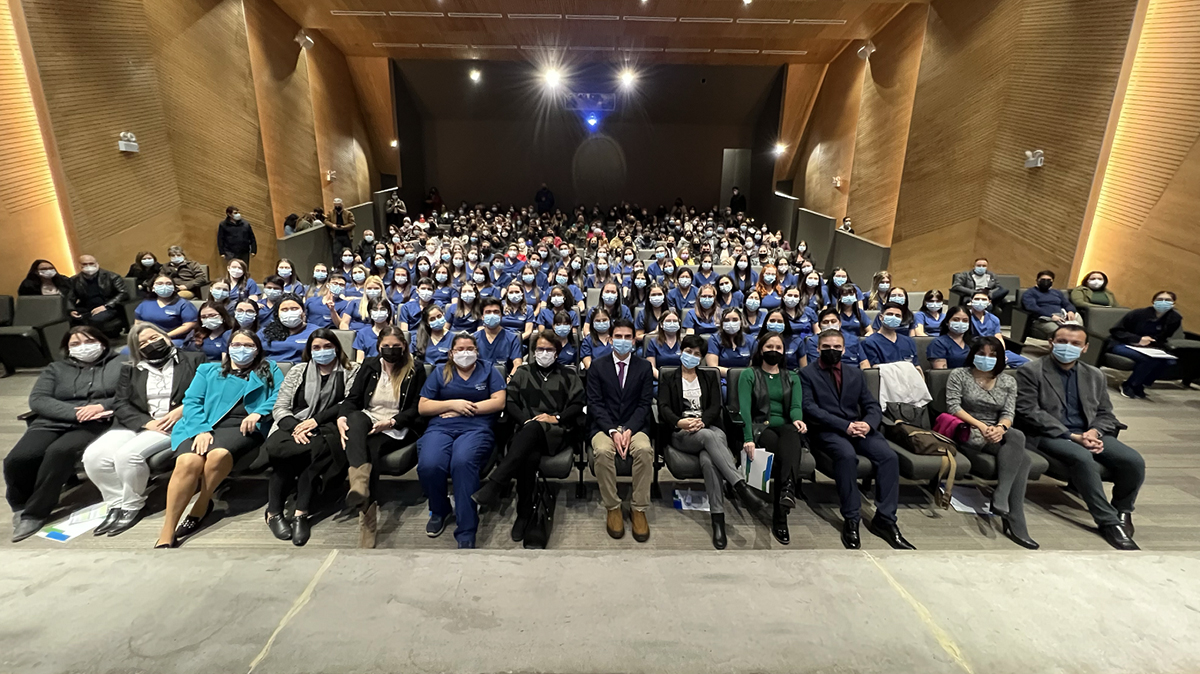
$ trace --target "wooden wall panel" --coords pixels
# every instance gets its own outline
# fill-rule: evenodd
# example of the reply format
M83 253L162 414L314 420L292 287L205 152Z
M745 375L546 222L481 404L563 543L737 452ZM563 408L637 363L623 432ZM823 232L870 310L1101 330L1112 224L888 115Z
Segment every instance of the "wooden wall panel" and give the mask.
M786 148L776 161L774 177L774 181L793 180L799 168L799 161L803 154L800 150L805 130L827 69L826 64L789 64L786 68L779 136L779 142L784 143ZM801 191L798 187L794 192Z
M153 53L141 0L120 0L66 5L58 0L23 0L22 6L64 181L77 252L95 254L104 267L125 272L140 245L163 251L183 235L179 220L180 198L166 115L162 106ZM136 134L142 150L137 153L120 153L117 148L118 135L125 130Z
M805 135L801 160L804 191L802 199L805 208L840 219L845 215L855 148L855 137L866 62L858 58L855 52L860 44L853 42L829 65L813 108ZM833 187L834 176L842 177L841 187ZM802 177L799 173L795 179L799 183Z
M293 38L301 28L271 0L243 0L247 37L272 208L272 220L281 229L284 220L289 213L302 214L322 203L322 197L307 62L298 43Z
M892 244L889 268L893 276L893 283L912 291L936 289L948 294L952 275L965 269L962 260L976 255L974 248L980 223L978 218L970 218L959 223L953 223L935 230L907 237Z
M358 102L349 67L343 53L318 30L308 31L315 43L314 48L306 50L318 153L326 209L331 209L333 198L341 197L346 207L370 200L372 191L378 184L367 126ZM336 170L336 179L330 182L323 179L327 170Z
M1195 65L1200 58L1200 17L1192 0L1150 0L1099 196L1097 208L1080 266L1082 275L1095 268L1105 271L1121 302L1129 306L1146 306L1156 290L1171 289L1179 293L1179 308L1194 326L1194 317L1200 314L1200 296L1187 281L1200 269L1200 229L1195 216L1200 210L1200 80Z
M400 156L398 148L391 147L391 142L397 139L395 120L395 99L392 88L389 61L386 57L346 57L362 112L365 118L371 150L377 172L395 175L398 180L400 173Z
M856 148L850 183L847 214L852 218L856 233L884 245L891 243L915 93L928 15L928 5L914 4L905 8L886 26L871 38L877 49L866 66L855 144Z

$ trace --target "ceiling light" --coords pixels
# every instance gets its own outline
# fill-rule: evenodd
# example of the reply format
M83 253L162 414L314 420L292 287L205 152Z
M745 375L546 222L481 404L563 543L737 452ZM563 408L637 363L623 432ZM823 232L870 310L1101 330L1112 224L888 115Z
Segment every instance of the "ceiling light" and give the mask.
M777 157L781 155L787 150L787 145L781 142L777 142L774 147L774 152Z
M544 79L547 86L551 88L557 87L561 80L561 75L557 69L551 68L544 71Z
M398 148L399 142L398 144L398 140L393 139L390 143L390 147L393 148Z
M587 124L592 127L596 126L598 122L598 119L595 114L592 114L587 117Z
M743 0L743 4L746 5L750 5L752 1L753 0Z
M626 69L620 73L620 80L622 85L627 88L632 86L635 80L635 75L632 70Z
M472 69L469 74L469 76L472 82L476 83L480 82L481 78L481 71L477 69Z

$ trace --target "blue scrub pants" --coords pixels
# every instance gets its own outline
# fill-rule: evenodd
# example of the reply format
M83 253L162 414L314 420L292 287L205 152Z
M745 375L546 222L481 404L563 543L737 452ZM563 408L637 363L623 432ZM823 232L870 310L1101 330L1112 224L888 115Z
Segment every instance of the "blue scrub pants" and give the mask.
M460 542L474 542L478 526L478 512L471 497L480 487L480 472L494 448L494 435L489 423L487 428L457 429L429 428L418 441L418 478L427 497L432 515L443 517L450 515L453 510L447 492L447 480L453 479L455 502L457 506L455 539Z

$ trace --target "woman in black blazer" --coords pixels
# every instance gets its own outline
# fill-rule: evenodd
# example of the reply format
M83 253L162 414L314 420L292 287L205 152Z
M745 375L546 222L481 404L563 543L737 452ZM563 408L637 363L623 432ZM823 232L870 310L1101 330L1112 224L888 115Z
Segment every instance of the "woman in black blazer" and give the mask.
M95 535L117 535L134 526L146 501L145 493L150 475L146 459L171 447L170 431L182 415L182 400L199 364L204 361L204 354L177 350L164 330L156 325L138 322L130 332L128 341L130 360L121 366L115 397L113 413L116 424L88 446L83 455L83 463L89 479L96 485L108 507L107 516L94 531Z
M724 519L723 481L731 484L744 505L755 514L765 511L766 505L748 486L737 467L721 426L722 413L720 380L715 370L696 370L706 354L707 341L698 335L688 335L681 342L681 367L660 379L658 404L659 416L664 426L673 429L670 445L682 452L699 456L709 502L713 533L713 544L716 549L724 549L727 544Z
M18 295L25 296L58 295L65 297L68 293L68 277L58 273L53 263L44 259L39 259L34 261L25 279L19 284Z

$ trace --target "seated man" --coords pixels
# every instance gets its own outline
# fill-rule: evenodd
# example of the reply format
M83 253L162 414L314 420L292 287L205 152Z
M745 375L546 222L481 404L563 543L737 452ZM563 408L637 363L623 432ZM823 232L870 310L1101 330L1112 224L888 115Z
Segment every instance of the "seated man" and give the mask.
M162 272L171 278L175 284L180 297L190 300L200 298L200 288L208 282L207 276L200 264L188 258L181 246L173 245L168 250L169 262L163 266Z
M1037 273L1037 287L1025 289L1021 299L1022 308L1031 313L1033 321L1028 329L1030 336L1041 339L1049 339L1058 326L1070 323L1075 324L1079 322L1076 312L1076 308L1070 301L1065 293L1052 287L1055 277L1054 271L1044 270Z
M1056 329L1051 337L1052 354L1033 361L1016 371L1018 394L1016 405L1017 425L1027 435L1027 444L1066 464L1070 471L1070 481L1087 505L1104 538L1114 547L1121 550L1139 550L1133 539L1132 513L1138 491L1144 479L1145 465L1140 454L1117 439L1118 421L1113 414L1105 378L1100 369L1077 361L1088 348L1088 334L1079 325L1064 325ZM1101 466L1109 469L1114 481L1112 503L1106 499L1101 477Z
M995 274L988 269L988 259L981 257L976 259L972 270L956 273L953 277L951 290L961 296L965 305L976 291L986 291L993 306L998 309L1002 304L1009 291L1000 285Z
M129 298L123 277L111 271L100 268L94 256L90 255L80 255L80 273L70 279L67 300L71 325L94 325L110 338L118 337L125 324L125 317L122 306Z
M617 490L615 461L618 454L622 459L632 454L632 526L634 539L642 543L650 537L645 511L650 505L650 491L653 474L653 451L649 441L650 409L653 399L653 372L649 362L633 354L634 325L628 320L616 319L612 327L612 353L596 359L589 368L586 389L587 411L592 420L592 445L596 475L607 516L607 532L614 538L622 538L625 530Z
M819 358L801 370L804 415L810 425L810 438L832 456L843 521L842 542L847 549L857 549L861 546L859 531L861 497L856 486L858 453L865 456L876 466L876 512L867 529L897 549L915 549L901 534L896 522L899 482L897 456L877 429L882 419L881 407L868 389L865 376L859 368L843 366L844 337L839 330L825 330L818 335Z

